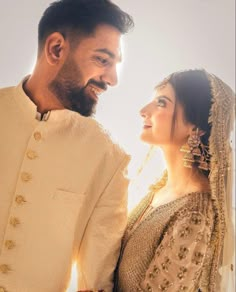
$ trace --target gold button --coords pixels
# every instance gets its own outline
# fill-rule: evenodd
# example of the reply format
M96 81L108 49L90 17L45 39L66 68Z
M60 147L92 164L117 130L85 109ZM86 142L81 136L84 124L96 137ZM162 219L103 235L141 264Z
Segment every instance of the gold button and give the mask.
M4 287L0 286L0 292L7 292L7 291Z
M10 267L8 265L4 264L0 265L0 271L2 274L6 274L10 271L11 271Z
M16 226L20 224L20 220L16 217L11 217L10 220L10 224L14 227L18 227Z
M14 248L15 247L15 243L11 240L6 240L5 243L5 247L9 250Z
M32 160L38 157L37 153L36 152L32 150L28 150L27 153L27 157Z
M35 132L34 134L34 138L36 141L40 141L42 137L41 133L39 132Z
M21 177L22 181L27 182L31 180L32 178L31 174L30 174L26 172L22 172Z
M17 197L16 195L15 202L19 205L23 205L21 204L26 203L26 201L24 197L22 195L18 195Z

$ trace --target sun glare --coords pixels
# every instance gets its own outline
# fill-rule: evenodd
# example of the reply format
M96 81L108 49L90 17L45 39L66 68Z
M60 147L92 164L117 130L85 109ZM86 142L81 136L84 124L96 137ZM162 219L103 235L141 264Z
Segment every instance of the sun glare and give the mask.
M71 277L70 282L68 288L66 292L74 292L78 290L77 283L78 282L77 275L77 267L75 262L72 266Z

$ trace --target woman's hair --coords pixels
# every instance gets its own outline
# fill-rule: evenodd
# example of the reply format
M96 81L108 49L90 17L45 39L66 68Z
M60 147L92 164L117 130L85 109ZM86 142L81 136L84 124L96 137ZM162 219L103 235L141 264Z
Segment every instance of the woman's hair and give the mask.
M56 32L62 33L64 37L69 36L65 34L75 33L86 35L91 34L99 24L105 24L113 26L123 34L127 32L134 24L131 16L122 10L116 5L109 0L60 0L52 3L50 5L45 11L38 25L38 36L39 52L42 48L46 39L51 33ZM73 39L78 39L78 35L74 34Z
M171 84L175 92L176 100L172 123L171 136L173 137L174 132L176 123L176 109L177 103L183 107L184 117L185 121L190 123L194 125L201 130L205 132L205 134L201 136L201 140L204 145L207 146L209 145L209 140L211 129L211 125L208 121L212 102L212 97L210 85L209 81L206 74L204 70L188 70L177 72L172 74L168 77L161 83L157 87L161 87L167 83Z
M194 125L206 133L201 137L203 144L207 145L210 134L211 127L208 121L212 100L212 96L209 81L204 71L202 70L190 70L188 71L178 72L171 75L168 81L172 86L175 92L176 98L176 103L182 105L184 112L184 117L186 121ZM175 125L175 116L173 119L173 129Z
M208 122L209 115L212 102L212 96L209 81L206 74L203 70L189 70L187 71L182 71L174 73L169 76L156 87L157 88L164 86L168 83L172 86L175 92L176 100L172 123L172 127L171 134L173 136L176 120L176 105L179 104L183 107L184 117L185 121L191 123L206 133L202 137L203 144L207 145L210 134L211 126Z

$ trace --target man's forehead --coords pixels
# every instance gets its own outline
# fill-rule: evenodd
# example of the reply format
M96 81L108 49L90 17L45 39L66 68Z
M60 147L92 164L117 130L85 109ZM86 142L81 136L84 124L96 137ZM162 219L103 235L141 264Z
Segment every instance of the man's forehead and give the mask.
M79 41L78 48L80 50L84 50L88 52L97 53L101 53L105 54L110 58L114 60L117 60L117 62L120 62L122 57L122 34L115 28L111 26L107 25L100 25L95 29L94 33L84 37Z

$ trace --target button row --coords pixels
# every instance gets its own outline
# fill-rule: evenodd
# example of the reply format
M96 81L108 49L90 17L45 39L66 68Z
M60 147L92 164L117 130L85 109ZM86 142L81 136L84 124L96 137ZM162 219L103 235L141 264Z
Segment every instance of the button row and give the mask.
M20 206L21 205L25 204L27 202L24 196L20 195L17 195L15 199L15 203ZM28 182L32 179L32 175L30 173L26 172L22 172L21 175L21 180L24 182ZM3 274L8 274L11 270L10 266L6 264L0 264L0 272ZM38 156L36 152L32 150L28 150L26 153L27 158L31 160L35 160ZM6 240L4 244L6 249L9 250L13 249L16 245L14 241L12 240ZM20 223L20 222L19 218L15 217L11 217L9 223L12 227L16 228ZM40 141L42 138L42 136L40 132L36 131L33 135L36 141ZM9 292L2 286L0 286L0 292Z

